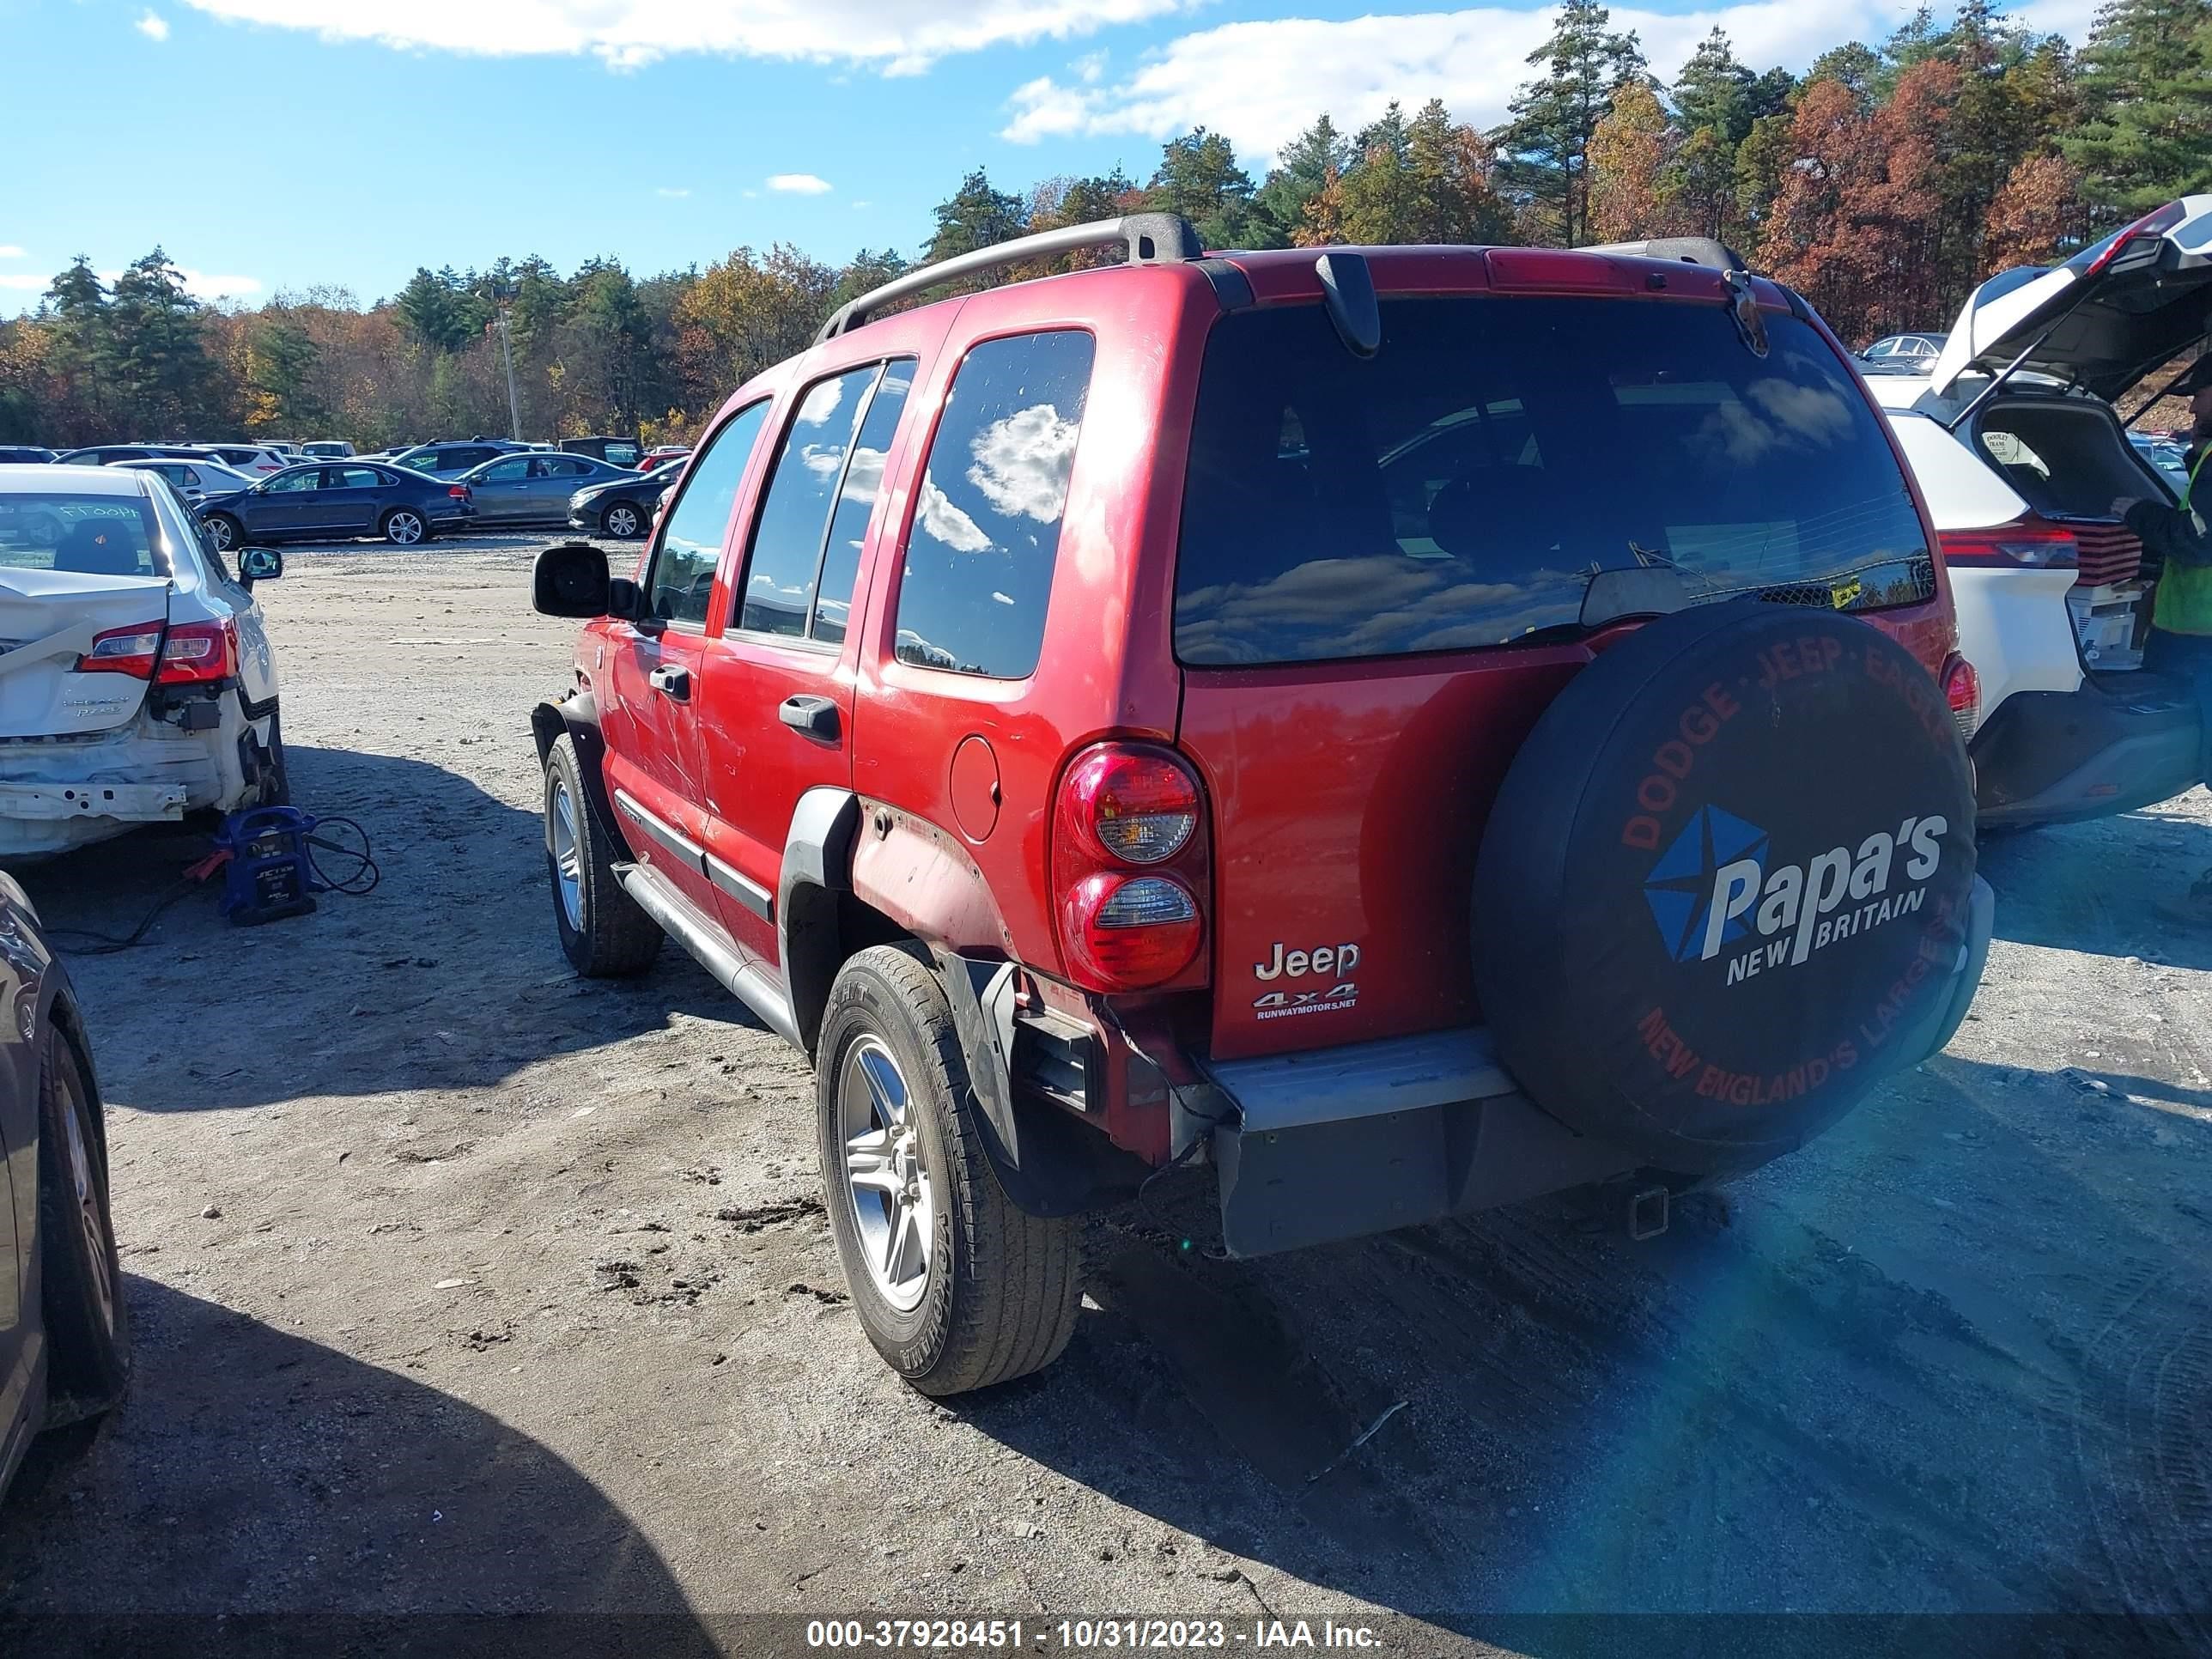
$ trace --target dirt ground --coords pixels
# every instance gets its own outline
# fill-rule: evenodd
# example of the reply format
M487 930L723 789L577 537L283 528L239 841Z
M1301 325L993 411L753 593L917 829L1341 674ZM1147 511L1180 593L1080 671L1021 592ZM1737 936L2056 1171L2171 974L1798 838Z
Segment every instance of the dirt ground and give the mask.
M46 1448L0 1510L0 1613L656 1613L686 1631L735 1613L874 1611L1369 1619L1549 1653L1565 1641L1507 1615L1557 1612L2140 1613L2212 1644L2212 945L2152 909L2212 863L2212 798L1986 846L2000 933L1976 1009L1948 1053L1881 1092L1834 1132L1639 1245L1545 1207L1248 1264L1177 1248L1175 1207L1098 1226L1095 1284L1068 1354L1043 1376L943 1406L908 1392L868 1350L847 1304L821 1207L807 1072L677 949L635 984L580 983L558 952L549 910L528 706L564 683L573 628L530 613L526 537L302 552L264 595L281 659L295 799L366 826L384 872L376 892L253 932L222 924L210 891L167 911L139 950L73 959L105 1089L138 1366L130 1401L91 1443ZM193 853L189 837L143 836L26 872L48 922L126 933ZM1378 1415L1403 1403L1367 1443L1316 1479Z

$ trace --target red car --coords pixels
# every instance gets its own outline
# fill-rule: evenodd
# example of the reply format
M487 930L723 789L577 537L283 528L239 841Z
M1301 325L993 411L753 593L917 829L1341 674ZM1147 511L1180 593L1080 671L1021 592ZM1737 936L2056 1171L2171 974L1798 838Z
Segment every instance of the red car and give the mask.
M1664 1225L1669 1196L1779 1156L1949 1040L1980 976L1992 906L1974 866L1972 783L1954 715L1970 694L1936 543L1905 471L1840 345L1800 299L1704 242L1594 251L1384 247L1206 256L1182 220L1142 216L1024 239L902 277L834 316L813 348L738 390L691 459L632 578L611 580L598 549L549 549L535 572L539 610L586 618L570 690L536 709L556 928L580 973L638 974L670 933L816 1066L820 1146L834 1232L864 1329L890 1363L925 1392L952 1394L1042 1367L1068 1340L1080 1291L1077 1220L1173 1165L1211 1168L1226 1249L1246 1255L1425 1222L1571 1186L1607 1188L1636 1232ZM932 285L1079 246L1112 245L1127 262L878 315Z

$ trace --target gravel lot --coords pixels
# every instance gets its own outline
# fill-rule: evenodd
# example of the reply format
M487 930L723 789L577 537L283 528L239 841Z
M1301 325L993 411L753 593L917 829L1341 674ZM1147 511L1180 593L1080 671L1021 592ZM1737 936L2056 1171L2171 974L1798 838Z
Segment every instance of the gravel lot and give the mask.
M821 1207L806 1071L676 948L636 984L578 983L558 952L548 911L527 708L565 680L573 628L528 611L528 537L298 551L265 598L283 663L295 799L366 825L385 871L379 890L257 932L228 929L199 894L166 913L143 949L74 961L110 1109L115 1200L138 1345L132 1398L95 1441L46 1446L0 1510L0 1613L659 1612L684 1629L734 1613L855 1611L1408 1617L1514 1645L1502 1615L1545 1610L2128 1611L2212 1621L2212 941L2160 921L2150 907L2212 863L2212 798L1987 846L2000 933L1978 1006L1948 1054L1884 1091L1829 1136L1635 1246L1553 1206L1247 1265L1175 1248L1179 1207L1098 1225L1091 1300L1065 1360L1042 1377L943 1407L906 1391L867 1349L847 1305ZM48 922L126 933L194 853L189 836L146 835L26 872ZM1371 1441L1317 1480L1368 1424L1403 1401Z

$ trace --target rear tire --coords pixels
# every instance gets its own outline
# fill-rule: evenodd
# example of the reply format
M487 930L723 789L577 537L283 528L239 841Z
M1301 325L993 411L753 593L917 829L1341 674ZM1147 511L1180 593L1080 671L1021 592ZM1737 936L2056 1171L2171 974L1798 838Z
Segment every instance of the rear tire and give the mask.
M387 542L402 546L417 545L430 539L430 530L428 518L412 508L394 508L386 514L380 526L380 532Z
M975 1095L945 994L931 969L903 949L879 945L847 962L831 988L817 1053L818 1140L833 1237L862 1328L881 1356L921 1393L944 1397L1014 1379L1046 1367L1064 1350L1075 1326L1081 1282L1081 1229L1076 1219L1033 1218L1007 1200L975 1122Z
M84 1067L67 1036L50 1027L41 1054L40 1073L39 1219L42 1279L41 1311L51 1353L48 1423L56 1424L93 1417L112 1407L123 1395L131 1369L128 1315L110 1210L107 1158L98 1105Z
M587 977L630 977L645 972L658 957L665 936L658 923L629 896L612 868L618 849L611 846L592 811L573 738L564 732L555 740L545 762L544 813L548 871L556 928L563 952L579 974Z

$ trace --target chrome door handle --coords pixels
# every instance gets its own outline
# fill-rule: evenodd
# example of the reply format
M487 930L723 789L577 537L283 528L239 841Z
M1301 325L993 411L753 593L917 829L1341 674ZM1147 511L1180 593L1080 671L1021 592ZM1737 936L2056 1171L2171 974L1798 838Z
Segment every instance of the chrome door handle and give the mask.
M688 702L691 694L691 677L688 667L665 665L653 668L648 674L648 685L676 702Z

